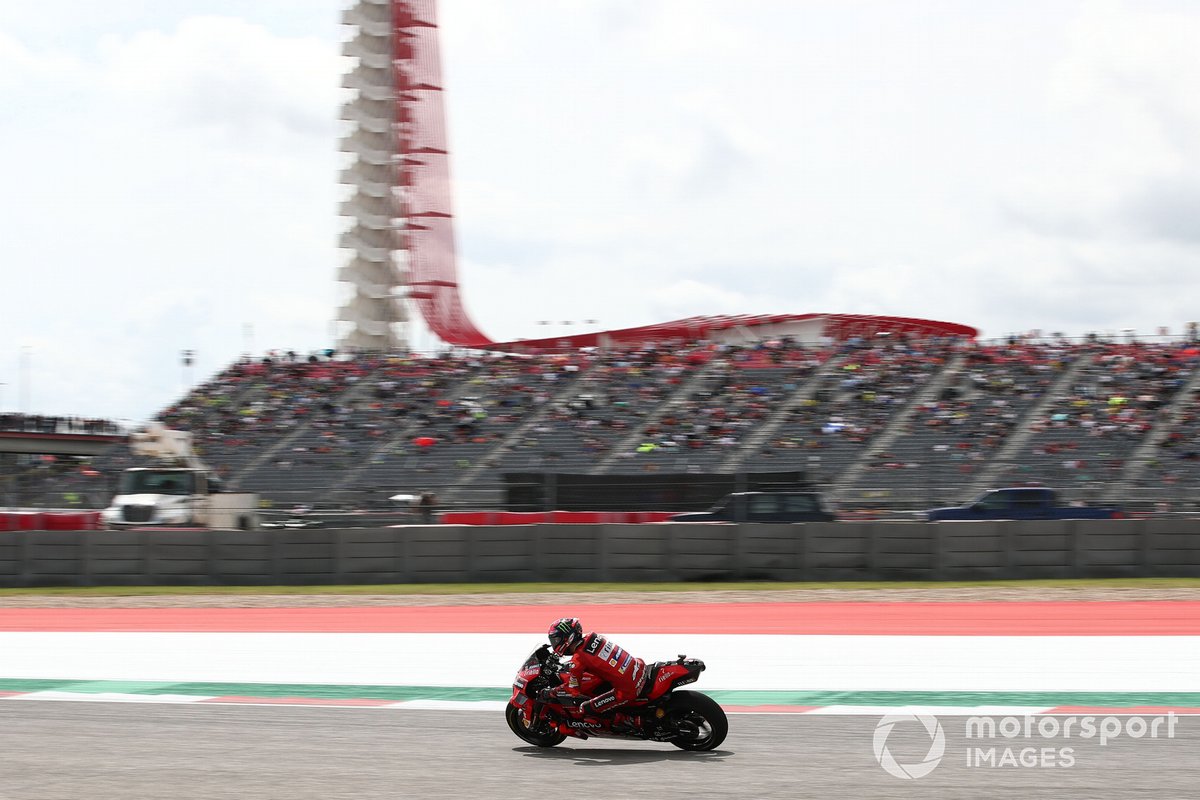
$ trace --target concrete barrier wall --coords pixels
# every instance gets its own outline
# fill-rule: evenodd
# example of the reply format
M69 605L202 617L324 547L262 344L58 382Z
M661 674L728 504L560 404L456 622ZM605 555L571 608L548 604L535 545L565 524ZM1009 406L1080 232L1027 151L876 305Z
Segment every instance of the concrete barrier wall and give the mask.
M734 580L840 581L853 580L972 580L1091 577L1200 577L1200 520L1108 520L1020 522L853 522L798 524L740 524L415 526L375 529L319 529L232 531L0 531L0 587L116 585L252 585L552 581L711 581Z

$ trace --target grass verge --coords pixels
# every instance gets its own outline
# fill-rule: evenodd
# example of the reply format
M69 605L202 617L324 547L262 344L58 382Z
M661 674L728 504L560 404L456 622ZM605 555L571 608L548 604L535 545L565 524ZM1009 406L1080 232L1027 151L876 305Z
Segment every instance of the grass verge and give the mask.
M625 592L747 591L828 590L831 594L851 590L923 590L971 588L1037 589L1050 588L1073 589L1151 589L1200 588L1200 578L1122 578L1118 579L1078 579L957 582L914 581L876 582L700 582L642 583L474 583L293 586L130 586L0 588L0 598L18 596L90 596L105 597L163 595L406 595L511 594Z

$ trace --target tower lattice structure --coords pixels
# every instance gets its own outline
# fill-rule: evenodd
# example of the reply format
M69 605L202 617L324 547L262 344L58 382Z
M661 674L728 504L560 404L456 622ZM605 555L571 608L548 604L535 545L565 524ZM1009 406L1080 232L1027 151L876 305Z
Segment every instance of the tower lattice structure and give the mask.
M459 293L436 11L435 0L360 0L343 14L342 23L356 29L344 46L343 53L358 60L354 68L344 76L343 87L356 93L343 107L341 118L354 125L341 142L341 150L352 155L352 162L341 172L340 181L353 187L352 195L342 204L341 214L352 221L339 243L353 253L337 277L352 286L353 294L339 312L339 320L350 323L338 347L389 351L408 346L409 305L419 312L433 333L449 344L480 347L491 343L468 318Z

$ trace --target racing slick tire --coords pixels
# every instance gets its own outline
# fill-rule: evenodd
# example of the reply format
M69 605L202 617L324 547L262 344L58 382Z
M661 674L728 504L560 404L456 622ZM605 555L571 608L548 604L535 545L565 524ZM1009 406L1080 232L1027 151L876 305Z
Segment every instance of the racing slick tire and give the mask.
M728 718L718 703L702 693L690 691L674 691L672 695L667 711L675 725L684 731L683 735L671 740L671 744L683 750L696 751L706 751L716 749L725 739L728 732Z
M552 747L558 745L566 739L566 735L556 730L545 732L538 732L527 726L520 709L510 703L506 707L505 715L508 726L517 736L526 742L541 747Z

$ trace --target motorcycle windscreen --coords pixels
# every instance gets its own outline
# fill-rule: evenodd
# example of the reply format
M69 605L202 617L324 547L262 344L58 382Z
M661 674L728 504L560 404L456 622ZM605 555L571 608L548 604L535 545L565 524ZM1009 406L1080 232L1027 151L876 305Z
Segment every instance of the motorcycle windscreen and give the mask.
M534 650L521 666L521 671L532 667L540 666L544 655L543 651L547 649L546 645L542 645Z

